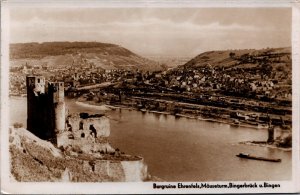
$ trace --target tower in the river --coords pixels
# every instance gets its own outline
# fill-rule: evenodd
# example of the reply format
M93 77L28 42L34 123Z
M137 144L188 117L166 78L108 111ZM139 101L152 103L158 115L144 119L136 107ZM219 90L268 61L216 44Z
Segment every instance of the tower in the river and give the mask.
M64 82L47 82L43 76L26 76L27 96L27 129L40 138L45 140L49 140L56 143L56 134L63 131L65 127L65 114L64 91Z

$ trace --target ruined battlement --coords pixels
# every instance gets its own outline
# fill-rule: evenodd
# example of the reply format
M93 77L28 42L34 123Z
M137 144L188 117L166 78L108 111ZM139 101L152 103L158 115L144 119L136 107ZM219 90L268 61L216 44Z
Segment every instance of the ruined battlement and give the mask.
M69 115L66 119L66 124L65 131L57 134L57 146L60 147L67 148L68 146L73 147L75 146L85 153L102 152L115 152L108 142L108 138L110 134L110 125L109 120L106 116L102 115L97 116L93 115L91 117L87 116L81 119L81 114L75 114Z
M49 140L54 143L56 143L56 134L64 130L65 126L65 114L64 91L64 82L47 82L43 76L26 76L27 96L27 129L40 138L45 140Z
M60 102L64 102L64 83L62 82L48 82L48 85L47 90L48 94L54 95L53 96L53 102L56 103Z
M27 92L33 92L36 94L34 95L43 94L45 93L45 78L42 76L27 76L26 79Z

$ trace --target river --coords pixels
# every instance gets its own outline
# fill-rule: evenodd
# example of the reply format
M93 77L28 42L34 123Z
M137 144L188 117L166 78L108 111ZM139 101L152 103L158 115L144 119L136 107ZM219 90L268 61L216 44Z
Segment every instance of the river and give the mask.
M194 119L176 118L174 116L150 113L144 113L136 111L122 110L107 111L107 113L110 119L111 127L111 132L110 141L114 148L118 148L128 154L143 156L151 174L159 177L166 181L234 181L247 180L245 181L258 180L266 181L275 180L287 180L291 179L292 169L292 157L291 152L287 152L276 149L238 144L239 141L256 140L266 141L267 137L267 131L241 127L233 127L229 125L215 122L202 121ZM10 100L11 107L10 112L10 123L21 122L26 126L26 98L20 97L12 97ZM242 159L234 156L241 152L273 158L282 158L282 163L276 163L261 161ZM83 112L96 113L100 111L95 108L87 107L76 104L74 100L66 99L66 105L70 112Z

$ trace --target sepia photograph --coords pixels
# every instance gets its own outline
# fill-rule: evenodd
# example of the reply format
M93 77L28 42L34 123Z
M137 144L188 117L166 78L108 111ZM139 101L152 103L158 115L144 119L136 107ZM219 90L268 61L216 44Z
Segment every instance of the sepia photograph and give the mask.
M299 21L299 3L296 11L293 3L273 6L224 6L225 2L212 6L182 6L179 2L163 6L134 3L123 4L103 3L93 5L80 1L67 1L63 4L55 4L51 1L26 3L17 1L11 3L3 1L1 36L1 150L1 168L6 177L0 176L6 185L1 185L1 189L8 193L25 193L44 192L38 183L51 185L69 183L67 192L84 193L73 186L86 186L80 190L94 187L96 193L124 193L134 189L139 193L184 193L191 192L202 193L213 188L219 193L226 190L260 190L264 192L279 192L287 182L290 191L295 192L299 165L299 89L299 80L295 71L295 61L299 63L299 51L294 44L294 20ZM125 183L130 183L124 191L110 189L120 185L121 190ZM24 186L9 192L15 184ZM56 189L47 193L60 192Z

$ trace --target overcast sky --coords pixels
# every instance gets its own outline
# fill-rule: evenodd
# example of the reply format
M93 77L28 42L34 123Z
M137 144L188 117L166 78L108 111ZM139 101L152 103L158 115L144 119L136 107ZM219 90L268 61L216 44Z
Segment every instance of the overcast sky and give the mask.
M193 56L205 51L213 50L253 48L280 47L291 46L291 8L40 8L20 7L10 9L10 43L23 42L75 41L95 41L118 44L135 52L142 55L170 55Z

